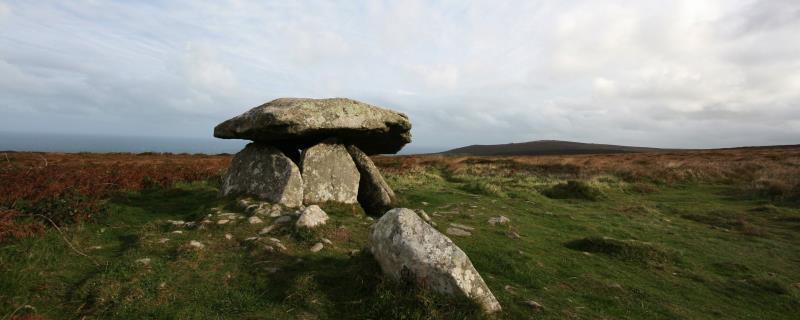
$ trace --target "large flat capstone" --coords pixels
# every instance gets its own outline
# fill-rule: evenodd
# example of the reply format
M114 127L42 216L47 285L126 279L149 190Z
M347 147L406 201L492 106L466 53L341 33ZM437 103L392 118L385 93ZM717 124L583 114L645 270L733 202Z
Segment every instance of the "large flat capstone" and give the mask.
M230 167L224 177L220 192L224 195L237 195L242 194L254 196L272 203L278 203L291 207L296 207L302 205L303 197L303 182L300 171L296 164L275 147L256 143L250 143L241 151L235 155Z
M465 296L475 301L488 313L500 311L501 306L472 264L468 256L448 238L426 223L411 209L398 208L391 210L382 216L373 227L369 239L369 245L372 253L385 273L397 279L411 281L418 285L441 293Z
M328 139L303 151L301 164L303 181L304 181L303 202L308 205L322 203L329 201L350 204L357 203L360 175L352 159L344 145L337 143L337 139Z
M214 130L214 137L226 139L245 139L279 145L287 143L304 149L330 137L339 138L341 142L355 145L368 154L376 154L395 153L411 140L411 124L407 116L401 113L345 98L318 99L296 98L280 98L261 105L216 126Z

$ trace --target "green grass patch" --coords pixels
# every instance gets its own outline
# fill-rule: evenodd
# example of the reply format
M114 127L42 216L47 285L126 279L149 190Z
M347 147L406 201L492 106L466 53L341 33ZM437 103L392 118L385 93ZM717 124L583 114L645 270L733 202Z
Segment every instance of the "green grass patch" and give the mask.
M398 195L401 206L425 210L443 233L452 222L473 227L470 237L451 237L464 250L504 309L491 319L756 319L794 319L800 310L800 209L763 199L736 196L742 186L697 184L658 187L657 192L638 192L610 177L564 183L559 191L566 199L591 200L584 193L602 192L602 201L562 201L538 192L559 182L550 177L531 175L490 176L461 173L445 178L437 167L420 172L385 176ZM243 219L230 224L193 228L173 227L167 220L202 221L217 208L244 214L235 199L219 198L214 181L123 193L106 201L107 212L91 221L66 224L62 235L50 227L40 238L20 239L0 244L0 316L38 314L50 319L233 318L262 319L485 319L476 306L465 299L438 295L384 277L374 259L364 250L372 221L351 206L322 205L331 218L327 225L309 232L286 227L252 240L265 225L250 225ZM492 226L486 220L501 215L510 218L510 225ZM311 253L309 248L324 238L333 242L319 252ZM205 244L204 250L192 250L187 244L193 240ZM70 249L64 239L88 255L89 259ZM544 306L539 310L523 302L530 299ZM279 250L270 237L280 241L287 250ZM760 235L747 234L748 227L761 231Z

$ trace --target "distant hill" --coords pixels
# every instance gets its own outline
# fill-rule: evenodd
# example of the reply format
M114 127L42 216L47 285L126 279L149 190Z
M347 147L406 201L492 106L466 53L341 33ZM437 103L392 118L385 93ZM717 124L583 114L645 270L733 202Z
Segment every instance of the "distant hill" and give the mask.
M492 145L472 145L450 150L440 153L446 155L467 155L490 156L534 155L559 155L592 154L629 153L665 151L676 151L676 149L666 149L639 147L572 142L568 141L545 140L527 142Z

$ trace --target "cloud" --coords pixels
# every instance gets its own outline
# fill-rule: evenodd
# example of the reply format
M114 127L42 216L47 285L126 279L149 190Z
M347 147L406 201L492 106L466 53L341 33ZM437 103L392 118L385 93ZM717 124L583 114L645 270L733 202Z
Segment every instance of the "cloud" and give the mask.
M595 1L437 2L420 1L349 3L321 3L313 1L221 2L184 1L160 3L122 2L0 2L0 126L12 130L76 131L98 133L113 130L119 134L146 132L156 135L208 136L216 123L266 101L282 96L351 97L406 112L413 119L415 145L443 147L540 139L558 139L671 147L703 147L795 143L800 131L800 43L794 40L800 31L800 5L795 1L676 1L669 4L612 0Z

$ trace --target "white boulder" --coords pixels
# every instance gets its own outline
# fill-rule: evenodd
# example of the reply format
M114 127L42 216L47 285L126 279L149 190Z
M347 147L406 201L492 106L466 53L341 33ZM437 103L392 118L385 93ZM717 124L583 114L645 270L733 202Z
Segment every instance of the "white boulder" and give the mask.
M412 209L398 208L389 211L379 219L373 227L369 237L370 250L385 274L397 279L411 280L418 285L440 293L465 296L477 302L488 313L493 313L501 310L501 306L472 264L466 254L447 237L426 223Z
M328 219L328 215L317 205L310 205L304 209L299 217L296 222L296 226L300 228L313 228L325 224Z

